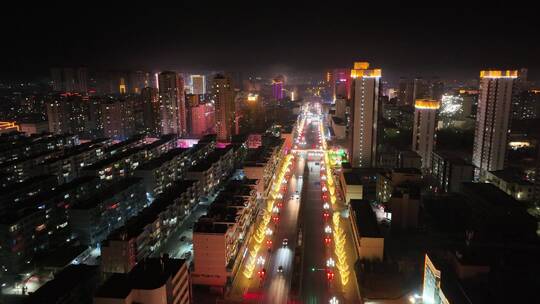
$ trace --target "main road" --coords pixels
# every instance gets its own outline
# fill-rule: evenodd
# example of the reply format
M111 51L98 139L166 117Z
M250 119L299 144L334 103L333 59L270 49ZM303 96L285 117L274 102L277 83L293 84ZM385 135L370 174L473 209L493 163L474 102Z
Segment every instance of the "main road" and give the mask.
M247 278L241 270L249 258L245 258L233 282L232 288L228 295L228 299L257 303L287 303L291 285L294 253L297 242L297 227L303 181L302 176L304 170L305 160L300 157L296 157L293 162L291 176L285 187L285 191L281 191L282 199L275 202L275 210L272 221L268 224L268 228L273 232L266 240L271 240L271 244L264 242L263 249L259 250L259 257L256 270L252 278ZM264 276L257 275L260 270L265 270ZM283 245L285 239L287 244ZM275 181L279 183L283 181Z
M249 279L242 271L250 256L245 258L226 298L247 303L272 303L283 304L293 302L290 294L293 272L300 272L300 299L302 303L327 303L334 298L340 303L361 303L354 274L354 265L356 255L352 242L347 213L345 205L339 200L331 206L324 205L321 187L321 167L324 154L322 143L324 139L320 125L324 120L319 107L316 103L311 105L300 115L300 121L305 122L302 130L298 132L293 140L295 157L293 163L290 179L286 180L281 192L283 196L282 203L278 203L272 214L273 219L267 226L271 232L266 238L257 254L257 267ZM332 225L332 216L334 212L340 213L340 226L344 230L346 259L350 272L348 283L343 284L338 270L327 266L327 261L331 258L337 260L332 240L326 244L327 238L332 239L332 233L328 234L328 227ZM294 264L295 250L301 250L302 263ZM297 247L299 228L301 228L302 246ZM304 171L307 166L308 175L304 176ZM329 279L329 271L335 274ZM286 238L287 246L282 244ZM278 180L274 183L284 183Z

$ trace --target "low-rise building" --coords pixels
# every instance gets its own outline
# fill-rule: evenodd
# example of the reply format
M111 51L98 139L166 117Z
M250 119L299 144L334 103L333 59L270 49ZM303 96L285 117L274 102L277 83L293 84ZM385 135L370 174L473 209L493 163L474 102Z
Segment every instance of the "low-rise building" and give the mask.
M391 227L392 231L403 231L416 229L418 225L419 212L420 208L420 190L419 185L412 182L406 182L393 187L393 193L387 204L387 210L385 210L387 214L391 214Z
M341 191L347 204L353 199L376 200L377 178L378 174L389 172L389 170L384 168L360 168L346 169L347 165L346 164L340 175L340 185Z
M273 179L274 179L279 162L282 158L284 151L284 140L273 137L266 137L262 139L264 144L254 149L249 149L245 160L243 164L243 172L248 179L261 180L260 187L257 191L263 196L265 196L269 190Z
M532 201L534 196L534 184L531 182L524 179L524 176L520 175L519 173L512 170L501 170L497 171L493 171L486 173L486 181L487 181L514 198L519 201Z
M0 165L13 160L22 159L34 155L40 154L46 151L50 151L59 149L72 147L79 144L79 140L78 136L70 134L53 135L49 133L43 134L36 134L28 136L19 133L15 135L10 135L6 134L0 135Z
M421 171L415 168L398 168L390 171L381 172L377 176L377 180L376 193L377 201L381 203L385 203L389 201L392 196L394 192L394 188L405 183L420 183L422 178Z
M151 258L144 260L139 263L128 273L117 273L110 276L107 280L97 291L94 297L94 304L135 304L140 303L181 304L188 304L193 302L189 270L188 265L185 260L163 257L161 258Z
M350 201L349 207L352 231L356 251L360 260L377 260L382 261L384 257L384 238L381 233L378 226L375 213L372 209L371 204L366 200L354 199Z
M71 242L71 228L68 222L68 210L78 200L87 198L100 189L99 179L95 177L84 177L65 184L44 190L21 201L14 202L3 207L0 214L0 265L7 273L15 273L28 265L27 262L32 260L36 254L53 248L62 246L67 242Z
M161 193L175 181L183 177L185 173L192 163L191 156L189 148L175 148L160 156L149 161L138 167L134 174L134 176L142 178L145 190L149 197L154 198Z
M189 169L186 175L187 179L199 181L201 187L200 192L202 196L207 196L213 193L216 189L216 187L226 180L234 168L235 159L234 158L234 148L230 145L224 148L217 148L209 154L208 154L206 158L202 160L194 166Z
M118 142L113 145L109 146L105 151L105 157L107 158L126 151L131 149L137 147L141 146L145 144L145 136L142 134L137 134L123 141Z
M194 270L192 278L194 284L205 285L221 290L230 282L238 270L246 244L245 240L249 240L253 230L253 226L258 210L256 184L254 180L244 180L242 181L232 181L216 199L207 215L199 219L194 228L193 236L194 256Z
M337 139L341 140L346 138L346 131L347 127L346 122L345 120L336 116L333 116L331 120L331 124L330 125L333 130L334 133L336 138Z
M127 273L139 262L157 252L162 244L166 242L169 237L182 223L185 218L189 215L199 198L197 194L199 186L197 181L178 181L168 188L153 201L152 204L144 209L136 216L127 221L125 225L113 231L101 245L102 271L106 273Z
M39 134L41 134L49 132L49 126L48 121L37 121L33 122L22 122L18 125L20 126L20 131L23 132L28 135Z
M92 266L81 264L79 265L70 265L58 273L54 275L54 279L46 283L34 292L30 294L24 303L33 304L93 304L93 294L99 281L99 277L98 266Z
M140 178L128 177L112 184L89 199L74 204L69 210L69 222L74 235L77 237L82 244L87 245L94 246L103 240L116 228L121 226L130 218L136 215L147 204L146 197L143 190Z
M431 174L435 179L440 192L459 192L462 182L469 182L473 181L474 175L474 166L471 164L466 162L461 158L444 151L433 151L432 155Z
M81 175L86 176L98 176L101 180L108 181L113 181L113 180L126 177L132 174L139 165L144 162L147 152L144 146L138 146L122 152L116 153L112 156L106 158L87 166L83 167L81 171Z
M111 144L111 139L97 139L92 141L78 145L66 150L62 155L49 159L35 167L35 172L42 174L49 174L57 176L59 182L62 183L68 182L79 176L80 170L84 167L100 160L104 157L104 151L107 146Z
M400 151L398 154L398 167L401 168L415 168L420 169L422 166L422 160L421 156L417 153L414 151L409 150L405 151Z

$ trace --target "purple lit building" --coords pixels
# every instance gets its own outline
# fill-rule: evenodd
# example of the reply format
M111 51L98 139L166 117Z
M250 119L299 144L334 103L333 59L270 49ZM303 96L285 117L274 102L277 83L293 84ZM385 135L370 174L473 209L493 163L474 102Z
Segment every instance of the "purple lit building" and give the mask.
M281 74L272 80L272 93L273 99L278 100L282 100L284 97L284 78Z

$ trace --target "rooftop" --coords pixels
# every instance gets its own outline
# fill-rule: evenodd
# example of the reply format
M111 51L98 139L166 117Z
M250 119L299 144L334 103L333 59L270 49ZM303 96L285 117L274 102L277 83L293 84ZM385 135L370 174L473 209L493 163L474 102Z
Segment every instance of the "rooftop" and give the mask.
M204 159L200 162L194 166L189 169L189 172L204 172L211 168L213 164L220 160L223 156L231 150L232 150L232 145L230 145L224 148L217 148Z
M514 183L520 185L529 186L533 186L534 184L529 181L525 180L523 175L518 171L514 170L507 169L505 170L491 171L490 173L499 178L509 183Z
M174 148L165 153L160 156L149 161L144 163L143 165L138 167L137 170L152 170L161 166L165 163L170 161L174 158L187 152L188 151L192 150L192 148Z
M335 124L340 125L345 125L345 121L341 118L340 117L332 116L332 119Z
M185 260L181 259L159 258L148 258L141 261L127 274L114 274L97 290L95 297L100 298L109 298L122 299L126 298L133 289L144 290L152 290L163 286L177 274L185 264Z
M137 134L121 142L115 144L109 147L105 150L106 153L114 151L120 149L125 146L135 143L139 141L141 141L146 137L142 134Z
M372 179L376 178L377 174L387 174L391 170L383 168L354 168L348 172L343 172L344 177L345 181L348 185L360 185Z
M417 168L396 168L392 169L394 173L403 174L408 174L421 175L421 170Z
M39 206L43 204L47 201L56 198L60 195L64 195L66 192L74 190L78 187L87 183L98 182L100 178L93 176L85 176L73 180L73 181L55 187L51 190L42 191L35 195L30 197L23 201L17 203L16 206L9 206L6 210L0 217L0 223L7 224L16 222L32 213L40 211Z
M29 295L27 303L59 303L66 295L66 293L72 291L82 284L98 277L98 270L99 266L90 266L83 264L78 265L70 265L55 275L54 279L48 282L33 293Z
M223 234L227 231L228 227L228 225L227 224L219 223L215 223L211 221L203 221L199 220L199 221L195 223L193 230L194 233L202 233L219 234Z
M142 178L132 177L128 177L119 181L104 189L95 195L88 199L75 204L70 208L75 209L89 209L93 208L97 206L104 201L108 199L112 198L133 186L141 182Z
M350 204L351 208L356 218L355 222L357 226L357 229L361 237L382 238L377 222L375 213L374 213L370 204L367 200L361 200L351 199Z
M473 165L467 162L458 154L454 152L448 151L438 150L433 152L436 155L444 159L454 165L456 165L473 166Z
M90 165L88 166L83 167L83 170L91 170L89 171L99 170L125 158L129 157L138 153L142 151L146 150L146 146L138 146L119 153Z

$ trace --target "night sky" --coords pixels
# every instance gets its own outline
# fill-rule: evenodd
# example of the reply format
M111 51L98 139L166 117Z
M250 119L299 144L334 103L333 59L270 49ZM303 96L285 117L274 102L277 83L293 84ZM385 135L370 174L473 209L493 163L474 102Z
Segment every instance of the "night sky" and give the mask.
M146 69L152 70L173 69L188 71L199 70L221 70L262 72L297 71L314 73L330 67L349 67L354 60L366 60L383 69L383 75L392 78L411 76L454 78L475 78L481 68L511 68L528 67L530 78L540 78L540 18L534 15L534 8L519 7L515 9L501 8L402 8L380 2L381 6L365 8L341 5L337 8L339 2L333 1L330 8L319 6L314 1L301 5L290 5L284 0L279 7L265 8L250 4L217 7L208 2L195 1L201 6L187 6L165 9L151 9L141 6L128 9L108 8L101 4L95 8L79 8L71 10L54 9L29 11L17 10L4 10L0 13L2 34L2 53L0 61L0 77L5 80L32 80L48 75L50 66L73 66L84 65L94 69L113 70Z

